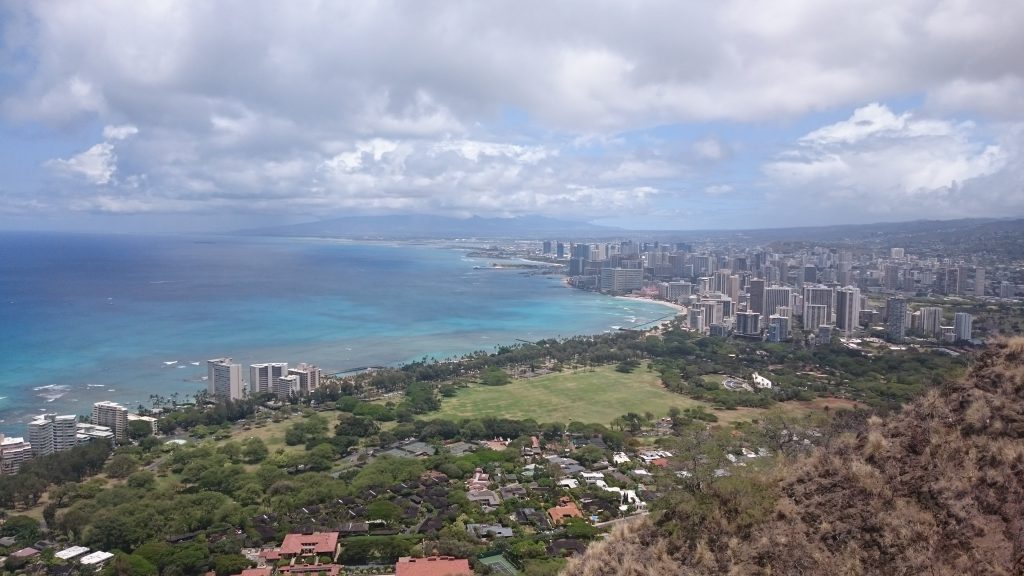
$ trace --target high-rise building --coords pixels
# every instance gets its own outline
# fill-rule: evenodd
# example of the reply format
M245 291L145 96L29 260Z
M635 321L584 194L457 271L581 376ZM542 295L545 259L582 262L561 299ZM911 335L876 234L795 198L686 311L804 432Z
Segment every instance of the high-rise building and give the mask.
M760 327L759 323L761 315L755 312L740 312L736 314L736 332L741 335L752 336L760 334Z
M717 300L705 299L700 302L699 306L704 309L704 323L706 327L717 324L722 324L724 319L723 302L722 300Z
M818 271L816 266L812 265L805 265L802 270L801 280L803 284L813 283L817 282Z
M748 310L756 313L763 314L765 305L765 279L751 279L748 286Z
M820 326L830 324L828 317L828 306L821 304L810 304L804 306L803 324L804 330L811 331L816 331Z
M972 328L973 318L971 314L963 312L959 312L954 314L954 332L956 341L967 341L972 339Z
M805 285L803 291L803 305L804 329L816 330L819 325L832 324L834 294L832 288L820 285ZM809 323L807 319L808 315L808 306L818 305L824 306L825 310L818 324Z
M788 340L790 336L791 326L791 321L789 317L784 315L773 315L769 317L769 340L773 342L782 342Z
M765 302L762 314L767 317L776 314L778 307L788 307L791 305L792 293L792 289L788 287L772 286L765 289Z
M886 331L888 339L894 342L902 342L905 338L906 331L907 303L905 299L901 297L892 297L887 300L886 311Z
M941 284L940 289L943 294L951 295L960 294L962 291L962 284L963 280L960 268L953 267L943 270L940 279Z
M116 442L126 442L128 438L128 410L123 405L108 401L94 403L92 413L92 424L109 428L113 431Z
M904 248L890 248L890 257L894 259L900 259L904 258L905 251Z
M836 291L836 327L848 336L858 329L859 325L859 317L861 306L861 295L859 289L851 287L845 287Z
M694 273L698 276L705 277L710 275L714 270L714 258L708 255L696 255L693 257Z
M546 255L547 254L551 254L552 250L552 242L548 240L547 241L543 241L542 248L542 253Z
M893 264L888 264L884 266L883 273L883 285L885 289L892 291L896 291L900 289L902 284L900 280L901 274L901 270L900 266Z
M603 292L620 293L628 293L634 290L639 290L643 285L643 269L615 268L603 268L600 275L601 279L601 289Z
M556 258L560 259L564 258L565 254L565 246L563 242L558 242L556 245Z
M34 456L41 456L70 449L77 444L77 417L73 415L44 414L35 417L28 425L29 438Z
M289 375L280 377L274 382L273 393L280 399L288 398L293 393L297 394L299 391L299 377L296 375Z
M1006 299L1015 297L1016 293L1016 286L1008 281L1003 281L1000 283L999 294L999 298L1006 298Z
M705 312L703 307L695 306L689 310L688 317L688 323L691 330L703 334L705 330L704 312Z
M301 395L306 395L317 389L319 385L321 374L320 368L314 365L309 365L301 362L297 367L288 370L288 375L295 376L298 378L298 393Z
M207 363L208 372L207 381L209 395L215 398L236 400L244 398L244 385L242 377L241 365L234 363L231 358L210 359Z
M734 303L738 303L740 298L740 276L733 274L727 277L724 291Z
M0 475L9 475L16 474L19 470L21 465L33 457L31 444L25 441L23 437L6 437L0 433Z
M938 338L941 334L941 327L943 316L943 309L940 307L923 307L918 310L919 316L917 329L926 336Z
M974 296L979 297L983 297L985 293L986 282L985 277L985 268L981 267L977 267L975 270L975 276L973 289L974 291Z
M250 365L249 385L251 394L271 393L274 380L288 374L288 363L260 363Z

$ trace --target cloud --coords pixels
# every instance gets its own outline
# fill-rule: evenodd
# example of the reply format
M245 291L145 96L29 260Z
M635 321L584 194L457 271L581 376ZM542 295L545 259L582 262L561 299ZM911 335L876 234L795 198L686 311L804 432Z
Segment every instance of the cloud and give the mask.
M1000 177L1008 169L1018 170L1023 159L1020 153L1020 125L1005 127L993 142L974 123L921 118L910 113L896 114L884 105L871 104L853 111L851 118L816 129L799 139L796 145L762 167L776 196L804 206L809 213L850 214L889 219L930 217L943 218L999 214L1001 210L1019 211L1024 204L1020 197L1020 184ZM988 182L982 194L990 201L977 203L981 182Z
M1024 121L1024 76L1018 55L1024 53L1024 2L997 0L980 5L950 0L787 1L762 4L739 0L706 3L657 0L638 6L609 0L542 3L525 10L520 2L444 3L203 2L191 0L167 3L56 0L5 4L0 59L5 71L0 102L0 125L8 133L41 129L60 142L105 124L102 141L75 155L46 162L45 167L84 183L68 196L41 185L48 206L78 200L77 210L265 210L329 216L328 211L422 210L493 214L541 210L548 214L610 215L629 199L636 210L675 210L666 191L703 190L725 205L739 188L746 202L754 189L779 194L788 188L824 212L831 198L914 197L945 189L947 207L983 180L994 186L1013 186L1008 175L1020 160L1012 126ZM809 116L853 109L851 117L784 140L763 133L805 125ZM894 112L885 102L922 102L914 112Z
M66 159L55 159L47 162L46 165L58 171L66 174L84 177L88 182L98 185L105 185L111 182L116 171L116 158L113 145L107 142L103 142L95 145L83 152Z
M731 185L723 184L721 185L715 185L709 186L704 189L704 192L709 195L715 196L728 194L734 191L734 189Z
M715 161L723 159L725 155L725 151L722 144L716 138L708 138L696 141L693 145L693 149L699 159Z
M124 125L119 125L115 126L111 125L105 126L103 130L103 137L107 140L123 140L138 133L137 127L129 124Z
M138 133L138 129L132 125L109 125L104 127L102 133L106 141L94 145L85 151L75 155L68 159L53 159L44 163L45 166L65 175L82 177L88 182L95 185L107 185L112 183L117 169L117 158L113 141L124 140Z

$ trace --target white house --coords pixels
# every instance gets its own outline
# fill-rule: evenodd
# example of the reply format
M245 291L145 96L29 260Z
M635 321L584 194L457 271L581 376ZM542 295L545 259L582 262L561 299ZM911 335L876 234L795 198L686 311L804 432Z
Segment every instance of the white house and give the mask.
M754 384L757 388L766 389L770 389L773 387L773 383L768 379L762 376L755 372L752 377Z

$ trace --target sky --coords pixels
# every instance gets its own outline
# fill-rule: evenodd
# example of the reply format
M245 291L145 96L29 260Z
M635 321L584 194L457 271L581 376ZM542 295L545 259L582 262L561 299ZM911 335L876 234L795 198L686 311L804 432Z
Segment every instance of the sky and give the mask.
M540 215L643 229L756 228L930 219L1024 216L1024 7L1020 0L604 1L360 1L5 1L0 4L0 229L143 231L217 231L370 214L428 213L463 217Z

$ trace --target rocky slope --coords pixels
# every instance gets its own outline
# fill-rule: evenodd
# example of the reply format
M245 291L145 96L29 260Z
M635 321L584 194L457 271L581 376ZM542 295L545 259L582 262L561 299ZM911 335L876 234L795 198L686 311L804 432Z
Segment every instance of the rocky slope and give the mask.
M1024 574L1024 338L997 343L977 357L966 379L934 389L887 419L872 417L840 433L808 455L783 459L772 477L737 479L676 496L672 507L650 520L622 527L566 566L565 575L718 574L821 574L844 575L866 574L999 575Z

